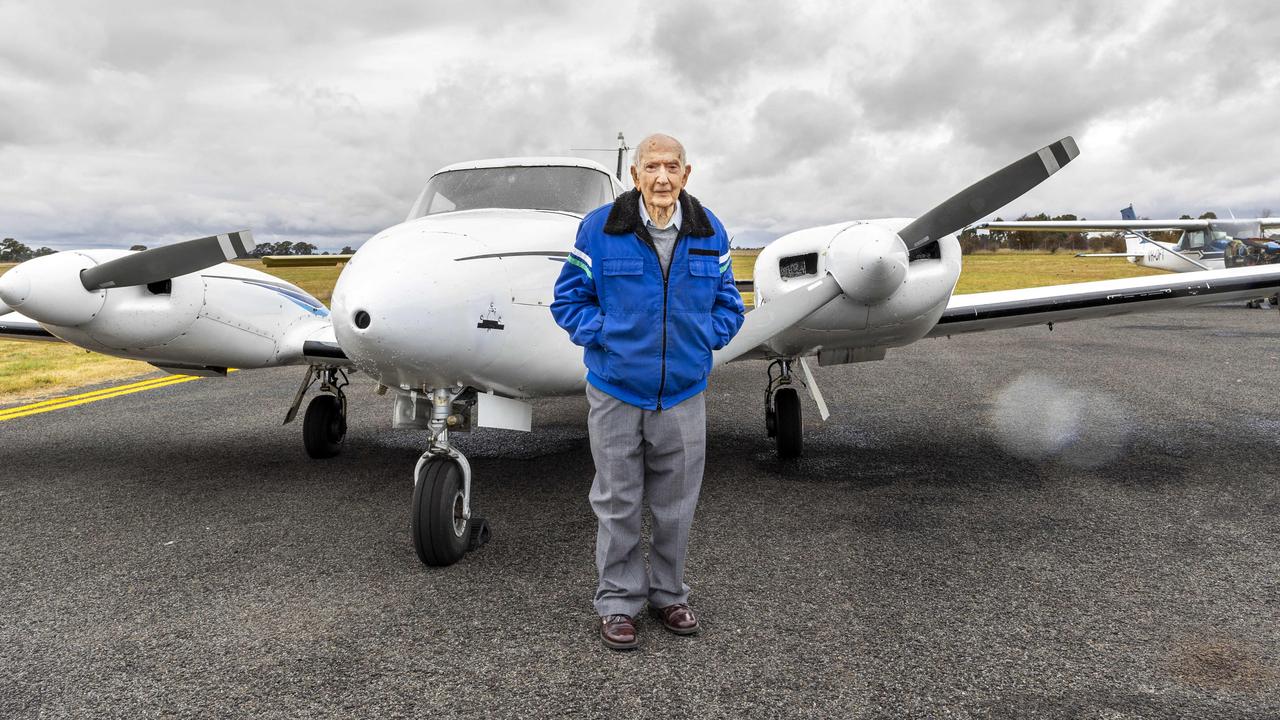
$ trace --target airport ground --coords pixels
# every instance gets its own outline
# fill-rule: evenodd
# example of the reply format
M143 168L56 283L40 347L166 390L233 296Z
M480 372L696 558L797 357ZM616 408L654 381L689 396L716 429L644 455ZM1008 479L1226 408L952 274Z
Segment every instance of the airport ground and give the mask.
M581 397L538 401L532 434L481 430L461 442L477 473L475 508L494 525L493 541L452 568L419 566L407 535L412 468L424 441L420 433L390 430L390 403L361 378L352 389L352 423L343 455L330 461L307 461L297 425L279 425L300 369L241 372L0 422L0 717L649 717L1274 718L1280 715L1280 499L1279 316L1237 304L924 341L877 362L817 369L833 415L823 424L806 398L806 454L796 462L777 461L763 432L764 364L744 361L716 371L709 395L709 456L687 574L705 628L699 638L676 638L645 619L640 650L622 655L599 645L592 610L594 521L586 498L592 472Z

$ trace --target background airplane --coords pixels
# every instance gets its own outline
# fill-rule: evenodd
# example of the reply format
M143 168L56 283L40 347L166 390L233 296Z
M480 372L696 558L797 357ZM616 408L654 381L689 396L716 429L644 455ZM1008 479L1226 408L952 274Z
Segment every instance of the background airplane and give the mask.
M1043 232L1119 232L1125 236L1126 249L1125 253L1082 253L1080 257L1123 257L1140 266L1173 272L1192 272L1266 263L1253 261L1249 257L1280 258L1280 246L1266 237L1266 230L1280 227L1280 218L1227 219L1138 219L1130 205L1121 211L1122 219L1118 221L996 221L977 224L972 228L979 231L1005 230ZM1181 236L1175 243L1153 240L1148 233L1157 231L1181 231Z
M411 533L419 559L429 565L450 565L488 538L487 522L472 513L472 471L450 436L477 427L530 430L533 397L580 394L585 386L582 353L555 323L549 311L555 280L573 248L577 226L584 213L614 200L624 189L608 170L594 162L570 158L511 158L454 164L433 175L403 222L376 234L346 263L333 292L332 312L300 288L263 273L226 262L254 248L248 232L213 236L139 252L100 250L65 252L28 260L0 277L0 338L61 340L106 354L142 360L174 373L225 374L229 367L304 366L303 379L284 417L291 421L308 392L316 390L303 420L304 448L313 459L338 454L346 431L347 373L359 369L393 395L392 427L426 431L426 447L414 468ZM1073 160L1079 152L1070 136L1033 152L945 200L919 217L857 220L803 230L777 239L759 254L754 269L754 306L735 340L712 356L716 365L743 358L770 359L763 376L765 428L783 458L802 452L800 389L808 390L825 420L827 407L808 365L809 357L823 365L885 360L891 350L926 338L1115 315L1255 295L1280 288L1280 267L1264 266L954 296L962 259L956 232L1014 200ZM725 258L706 258L693 237L678 242L670 271L691 273L707 282L705 297L678 298L679 303L710 302ZM633 272L637 268L575 255L592 273ZM668 298L654 298L648 317L661 323Z

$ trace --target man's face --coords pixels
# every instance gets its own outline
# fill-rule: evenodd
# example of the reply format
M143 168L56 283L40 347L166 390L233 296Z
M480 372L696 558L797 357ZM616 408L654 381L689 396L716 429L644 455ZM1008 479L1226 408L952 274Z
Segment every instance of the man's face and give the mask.
M677 149L664 143L653 143L641 151L639 164L631 168L633 181L641 193L646 205L659 208L674 207L680 192L685 185L691 171L691 166L684 164Z

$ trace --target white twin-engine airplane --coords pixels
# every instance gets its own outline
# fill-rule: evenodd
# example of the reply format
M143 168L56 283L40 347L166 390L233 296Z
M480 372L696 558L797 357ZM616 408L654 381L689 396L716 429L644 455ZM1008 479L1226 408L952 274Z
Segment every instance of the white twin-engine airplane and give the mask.
M427 448L415 467L411 533L420 560L429 565L450 565L488 538L487 523L472 512L472 472L450 435L474 427L531 429L531 398L582 393L585 385L582 352L554 322L549 310L554 286L583 214L624 192L607 170L594 162L565 158L518 158L449 165L432 176L404 222L380 232L362 246L342 271L334 290L332 313L307 293L270 275L226 262L253 249L247 232L209 237L135 253L111 250L70 251L30 260L0 277L0 338L58 339L106 354L142 360L174 373L221 374L229 368L305 365L305 378L285 418L291 421L308 389L319 386L305 413L304 445L311 458L334 456L346 432L346 372L357 368L394 393L393 427L425 429ZM929 337L1089 318L1257 295L1280 288L1280 267L1268 266L953 296L962 263L956 231L992 213L1048 178L1079 153L1070 136L1023 157L916 218L854 221L808 229L779 238L760 253L754 269L755 305L737 337L714 356L717 365L741 358L768 358L765 424L782 457L801 452L800 379L826 418L825 406L805 359L813 357L822 365L881 360L889 350Z
M1140 266L1173 272L1190 272L1221 269L1234 266L1227 254L1232 239L1263 239L1266 230L1280 227L1280 218L1229 219L1172 219L1138 220L1130 207L1122 211L1123 219L1118 221L1007 221L980 223L974 230L1017 230L1039 232L1123 232L1127 250L1123 253L1082 253L1079 257L1123 257ZM1181 237L1174 243L1155 241L1146 234L1155 231L1182 231Z

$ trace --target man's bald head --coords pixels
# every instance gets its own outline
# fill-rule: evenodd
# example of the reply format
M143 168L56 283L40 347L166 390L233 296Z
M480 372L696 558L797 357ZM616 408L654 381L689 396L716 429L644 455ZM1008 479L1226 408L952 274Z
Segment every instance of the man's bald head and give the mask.
M677 205L679 195L687 181L691 171L683 146L677 139L661 134L654 134L647 137L636 146L631 172L633 182L642 195L644 204L651 218L658 222L660 228L671 215Z
M643 156L648 152L671 150L677 153L682 166L688 164L687 156L684 147L677 139L665 134L655 133L646 137L637 144L634 149L632 167L641 167Z

